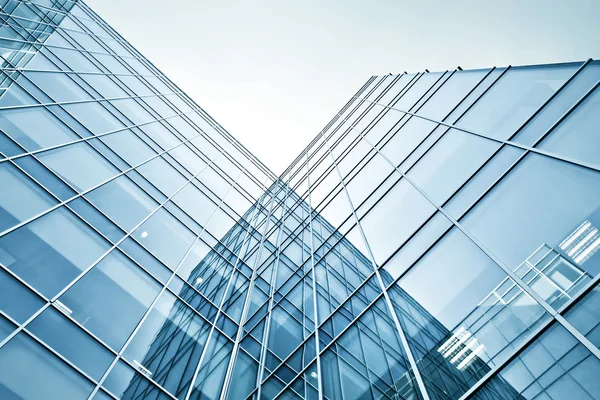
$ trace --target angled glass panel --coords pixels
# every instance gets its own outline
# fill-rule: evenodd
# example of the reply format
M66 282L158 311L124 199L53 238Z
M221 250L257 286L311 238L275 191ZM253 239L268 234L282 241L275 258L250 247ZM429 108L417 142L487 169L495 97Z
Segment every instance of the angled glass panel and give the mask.
M130 231L133 227L139 223L153 211L159 205L149 195L144 192L126 176L122 176L93 190L85 195L91 202L126 231Z
M451 129L443 135L441 139L423 156L415 166L410 169L408 176L439 205L443 204L470 176L474 174L501 145L495 142L457 130Z
M65 143L81 138L76 134L46 109L42 107L30 107L32 108L6 109L0 111L0 127L4 132L29 151L32 151Z
M87 143L82 142L37 154L38 158L72 186L82 192L103 182L115 176L120 172L90 146Z
M93 378L99 380L110 365L115 356L94 339L66 318L58 311L51 307L45 310L30 323L27 326L27 330L34 334Z
M598 150L600 147L600 135L597 134L597 128L600 118L598 115L598 110L600 106L600 89L596 89L556 128L537 146L543 150L581 161L596 165L600 165L600 156Z
M195 239L195 235L167 211L161 208L155 213L137 229L131 235L148 250L164 262L168 266L172 269L176 267L188 250Z
M0 164L0 187L3 188L0 198L0 232L10 228L50 208L58 203L52 196L10 162L5 162Z
M0 368L3 372L0 376L0 397L8 399L41 400L58 398L65 399L85 399L92 392L94 385L89 381L25 333L20 333L0 349ZM37 377L36 384L32 384L32 377Z
M529 117L539 109L541 105L569 79L580 65L576 63L568 64L522 67L510 68L474 106L456 124L461 127L499 139L505 140L514 134Z
M382 263L405 241L435 212L436 208L411 185L407 180L403 179L394 186L360 221L370 247L377 263Z
M580 290L581 286L600 273L600 236L598 228L600 224L600 173L536 154L529 154L474 208L464 217L463 224L469 231L548 302L558 308Z
M600 372L600 361L593 355L564 328L555 322L545 333L521 352L516 359L497 373L483 388L476 392L473 398L478 400L494 398L499 400L510 399L548 399L552 400L565 399L600 399L600 385L596 378Z
M125 342L158 293L160 288L159 284L116 249L115 249L78 281L65 293L59 299L62 306L70 316L80 323L113 349L118 350Z
M400 279L398 283L391 286L388 292L423 378L433 398L445 393L452 399L457 399L509 353L530 336L535 327L548 318L543 308L507 277L506 273L478 248L458 228L453 228Z
M0 237L0 263L12 271L45 296L50 298L56 294L101 256L109 247L109 243L66 208L61 207L6 235Z
M135 365L141 365L149 376L175 396L185 396L205 345L210 328L210 324L203 319L192 309L169 293L165 291L158 300L125 350L123 356Z

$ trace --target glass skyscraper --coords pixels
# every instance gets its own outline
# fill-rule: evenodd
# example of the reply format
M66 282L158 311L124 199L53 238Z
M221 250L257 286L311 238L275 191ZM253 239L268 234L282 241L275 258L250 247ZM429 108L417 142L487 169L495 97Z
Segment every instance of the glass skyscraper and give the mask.
M71 0L0 1L0 399L372 399L409 400L600 399L600 88L600 63L592 61L551 65L372 76L279 178L90 9L84 2Z

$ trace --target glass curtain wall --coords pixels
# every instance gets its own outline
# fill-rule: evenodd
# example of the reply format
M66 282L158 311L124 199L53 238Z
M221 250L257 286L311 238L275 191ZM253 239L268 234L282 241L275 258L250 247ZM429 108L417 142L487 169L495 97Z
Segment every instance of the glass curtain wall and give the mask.
M28 1L4 0L0 2L0 310L0 397L10 399L467 399L600 399L599 281L600 267L600 140L597 134L600 64L592 60L564 64L373 76L278 178L84 3L70 0Z

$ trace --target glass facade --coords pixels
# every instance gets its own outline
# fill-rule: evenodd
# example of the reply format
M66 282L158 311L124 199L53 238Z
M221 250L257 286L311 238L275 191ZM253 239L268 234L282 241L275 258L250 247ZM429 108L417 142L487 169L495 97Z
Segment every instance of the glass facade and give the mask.
M83 2L71 0L0 0L0 399L374 399L409 400L600 399L600 138L599 134L600 63L592 60L578 63L376 76L369 79L279 178L268 169Z

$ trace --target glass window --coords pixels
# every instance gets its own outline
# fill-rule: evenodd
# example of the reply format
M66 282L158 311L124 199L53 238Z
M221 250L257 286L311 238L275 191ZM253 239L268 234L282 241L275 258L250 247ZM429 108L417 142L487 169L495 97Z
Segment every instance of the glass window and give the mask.
M401 247L399 251L385 264L380 272L382 278L385 285L391 284L395 279L400 277L417 260L445 233L448 231L452 224L440 211L421 228L417 231L413 237Z
M233 345L225 336L214 331L208 346L204 361L198 372L192 393L191 398L198 398L212 400L218 400L222 389Z
M197 174L205 168L207 164L195 153L186 145L181 145L170 151L169 154L172 156L180 163L193 175Z
M462 382L450 387L449 397L457 399L490 369L486 364L494 365L498 357L502 357L524 341L538 323L547 318L542 307L526 294L489 258L457 228L453 228L395 285L390 288L388 292L410 346L420 365L434 363L437 368L421 371L427 386L432 392L446 380ZM440 372L446 377L441 381Z
M578 64L562 64L556 65L510 68L457 123L458 126L480 133L489 135L494 138L505 140L512 136L533 113L570 78L579 66Z
M114 250L78 281L64 294L60 298L60 302L69 310L72 317L110 346L116 350L120 349L159 292L160 288L159 284L117 250Z
M432 96L417 112L420 115L442 121L448 114L481 80L490 70L472 70L470 71L455 71Z
M598 229L600 225L600 174L574 165L531 153L520 163L464 218L463 225L489 249L528 283L549 302L559 301L557 307L576 291L581 283L600 273L600 237ZM560 287L559 293L550 288Z
M9 162L4 162L0 164L0 183L3 193L0 197L0 232L10 228L48 209L57 204L56 200L41 187Z
M81 103L67 104L63 106L66 110L78 120L87 128L96 135L120 129L124 127L124 124L120 121L105 108L102 103L94 102L87 102L85 103Z
M125 91L120 87L109 77L105 75L99 74L80 74L80 78L84 80L96 90L103 98L126 97L127 95Z
M392 138L385 144L381 150L392 162L396 166L402 163L402 162L423 140L430 133L436 128L436 124L427 120L416 117L412 117L400 130L396 132Z
M135 239L172 269L177 266L193 242L196 236L168 212L161 208L131 234Z
M164 292L124 351L123 356L135 365L142 365L145 370L149 371L154 381L160 384L171 393L177 396L185 396L192 377L198 365L211 325L203 319L194 311L174 296L168 292Z
M66 74L62 73L29 71L24 74L28 78L36 85L57 102L78 101L91 99L92 97L87 93L74 81Z
M72 399L85 399L94 390L94 385L62 361L24 333L20 333L0 349L0 393L0 398L11 399L35 400Z
M231 382L236 382L236 385L230 385L227 394L227 399L239 399L246 398L254 388L255 388L258 370L258 364L252 357L248 355L242 350L240 350L235 361L235 365Z
M136 373L134 369L130 367L124 362L119 360L112 369L104 382L103 386L118 398L130 400L144 397L159 400L166 400L172 398L166 396L161 390L140 374Z
M103 136L99 139L111 148L116 153L132 166L135 166L147 160L156 155L156 152L151 149L146 143L130 130L124 130L108 135Z
M435 207L427 200L407 181L403 179L392 188L375 206L365 217L361 218L361 223L366 237L377 263L382 263L405 241L436 211Z
M95 340L63 316L55 308L50 307L45 310L30 323L26 328L35 335L87 373L94 379L99 380L112 362L114 358L113 354L103 347Z
M0 262L44 295L51 298L94 262L109 248L109 243L73 214L65 208L61 207L26 225L0 238ZM55 234L60 231L60 235Z
M562 327L558 323L554 323L541 337L531 344L513 361L505 367L472 397L477 400L490 399L547 399L551 400L566 399L600 399L600 384L597 378L600 374L600 361Z
M172 272L162 263L134 240L130 237L126 237L124 241L119 244L119 248L122 250L141 266L164 284L172 276Z
M161 157L157 157L146 163L138 167L137 170L139 172L147 179L162 191L166 196L170 196L183 186L187 181L183 176Z
M433 146L409 172L408 176L440 206L484 163L501 145L499 143L457 130L451 129Z
M112 100L110 103L113 105L131 121L135 124L140 124L154 120L156 119L137 102L133 99L120 99L118 100Z
M103 182L115 176L120 172L90 146L87 143L81 142L45 152L39 153L37 157L72 186L82 192Z
M30 108L8 109L0 110L0 127L4 132L29 151L32 151L57 145L69 142L81 138L43 107L28 107Z
M485 193L503 173L507 171L512 164L517 161L524 151L511 146L505 146L482 167L450 200L444 207L454 218L459 219L467 209L475 203L479 197Z
M122 176L109 182L90 192L85 195L93 204L128 232L139 223L155 209L159 205L151 197L144 192L126 176Z
M23 323L45 304L41 299L28 288L0 267L0 309L9 316L19 323Z
M565 318L577 329L589 339L595 346L600 348L600 286L596 285L592 290L583 297L565 314Z
M513 140L526 145L532 145L577 102L597 83L600 78L600 61L592 61L570 81L566 87L528 123L518 134ZM594 112L585 116L589 118L593 118ZM583 103L593 103L594 101L587 100ZM575 131L574 136L578 136ZM580 119L578 116L574 119ZM567 136L566 132L563 136Z
M544 150L577 160L597 165L600 165L600 135L598 135L597 128L600 121L600 116L597 111L600 106L600 89L596 89L556 128L544 139L538 147Z

